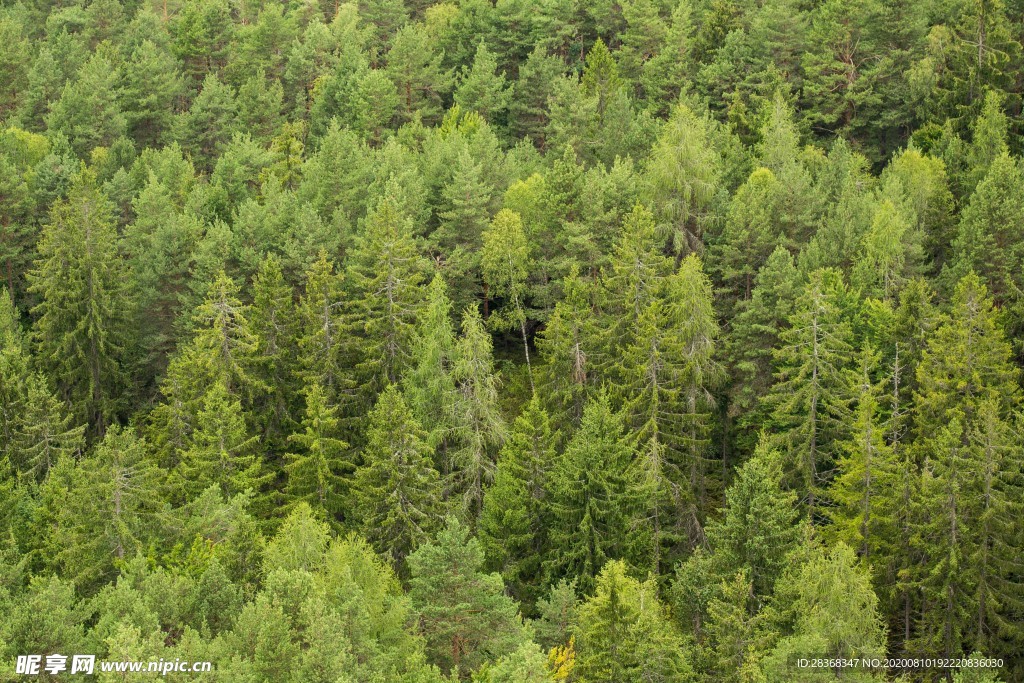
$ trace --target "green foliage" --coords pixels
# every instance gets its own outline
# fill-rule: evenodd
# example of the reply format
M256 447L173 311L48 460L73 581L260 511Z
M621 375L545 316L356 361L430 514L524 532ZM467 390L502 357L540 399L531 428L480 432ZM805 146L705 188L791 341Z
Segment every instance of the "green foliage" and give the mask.
M500 575L483 573L484 554L477 540L469 536L469 530L454 517L448 517L445 527L438 533L436 541L425 544L408 558L411 574L410 597L413 608L418 614L430 657L444 671L464 680L488 657L499 658L515 651L523 636L523 625L515 602L503 593L503 583Z
M92 652L109 660L211 660L217 681L447 681L685 681L882 680L882 671L792 668L799 656L1002 657L1001 671L947 671L954 680L1024 679L1021 567L1024 292L1020 2L633 0L385 0L230 3L225 0L26 2L0 8L0 488L0 666L25 653Z
M404 562L411 552L428 537L435 524L440 502L440 489L437 472L432 465L425 434L405 402L400 391L392 384L381 395L369 418L367 442L363 452L363 464L357 471L353 487L356 509L364 534L377 551L388 554L397 566Z

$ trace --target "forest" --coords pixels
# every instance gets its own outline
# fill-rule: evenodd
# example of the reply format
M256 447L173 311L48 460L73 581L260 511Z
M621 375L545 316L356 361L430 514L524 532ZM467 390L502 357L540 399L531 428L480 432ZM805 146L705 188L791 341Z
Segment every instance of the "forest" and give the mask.
M190 681L236 683L698 683L1024 682L1024 174L1024 2L993 0L0 0L0 681ZM16 672L25 654L139 661L211 661L205 673Z

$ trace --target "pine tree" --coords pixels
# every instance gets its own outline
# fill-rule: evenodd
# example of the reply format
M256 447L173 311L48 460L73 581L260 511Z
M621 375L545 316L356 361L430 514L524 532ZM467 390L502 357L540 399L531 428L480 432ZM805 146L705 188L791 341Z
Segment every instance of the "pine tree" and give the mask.
M556 57L549 55L543 47L538 46L530 54L526 61L520 65L518 75L509 104L509 129L515 138L527 138L542 150L546 147L545 132L549 123L549 111L548 102L553 93L556 80L561 77L564 67L562 61Z
M400 391L392 384L381 394L369 417L365 447L362 454L363 463L357 471L353 487L355 506L364 535L379 553L387 555L399 569L411 552L427 538L435 523L440 501L438 475L431 463L425 434L405 402Z
M541 560L549 553L548 528L551 520L547 496L549 481L555 461L554 443L550 421L535 394L515 422L500 453L493 485L485 493L479 521L479 537L488 559L488 565L500 571L505 580L513 587L513 595L526 606L532 606L541 595Z
M75 407L76 417L88 424L91 434L102 434L118 413L124 379L120 361L126 344L127 320L124 265L117 255L118 239L109 204L100 191L91 171L83 171L76 179L66 200L58 201L51 210L49 223L43 231L38 248L39 258L29 275L31 292L41 300L33 310L39 364L55 379L60 397Z
M453 372L457 393L454 418L453 441L448 489L449 495L460 495L462 508L475 520L482 506L485 487L493 481L497 451L505 439L507 428L498 405L498 377L493 367L492 342L475 307L469 307L464 311L462 325L463 333L457 344Z
M471 68L463 68L460 81L454 93L454 102L464 110L477 112L488 122L495 123L508 107L510 93L503 73L498 72L497 60L495 55L489 51L485 42L481 41L478 45Z
M409 595L427 644L427 649L432 661L457 679L468 680L468 674L489 658L498 658L515 650L524 639L523 626L516 603L504 593L504 586L500 575L483 573L484 553L479 543L455 517L448 517L444 528L439 532L435 541L425 544L408 558L411 574Z
M451 74L442 69L443 53L436 52L428 33L421 25L409 23L398 30L387 54L387 73L397 88L399 95L399 115L403 121L409 121L418 115L426 123L434 123L440 118L442 97L447 94L451 86Z
M306 404L301 431L288 435L288 441L298 446L302 452L287 454L285 497L291 506L307 503L320 517L325 517L329 522L336 523L345 512L345 506L349 485L349 475L355 470L350 461L348 453L348 444L339 438L339 420L336 416L337 409L327 404L325 393L321 387L314 385L306 391Z
M124 112L128 133L143 147L155 146L169 131L173 122L173 107L175 99L183 95L184 85L177 61L169 51L151 40L147 39L132 49L131 54L121 73L122 86L120 90L121 108Z
M552 522L550 528L551 553L543 564L550 581L562 577L578 577L581 592L589 593L596 576L607 560L621 556L627 540L628 518L630 511L626 474L631 454L623 432L622 417L612 411L607 395L601 394L586 406L581 424L555 465L550 477L549 494Z
M115 67L100 53L95 53L82 67L75 81L65 85L59 100L52 104L46 120L48 130L59 130L67 136L77 154L83 158L97 146L108 147L126 131L126 121L118 105L117 78Z
M190 154L197 167L207 171L212 170L216 158L221 155L236 129L237 106L233 89L228 85L220 81L216 75L211 73L204 80L200 91L187 111L179 114L174 123L174 139L181 145L182 149Z

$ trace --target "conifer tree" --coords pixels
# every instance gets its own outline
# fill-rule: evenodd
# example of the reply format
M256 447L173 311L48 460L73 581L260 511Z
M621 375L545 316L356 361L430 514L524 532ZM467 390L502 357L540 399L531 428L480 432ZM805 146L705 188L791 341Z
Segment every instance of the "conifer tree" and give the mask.
M488 49L485 42L481 41L478 45L472 66L463 70L460 81L454 92L454 101L462 110L478 112L487 122L495 123L508 107L510 93L503 73L498 72L496 56Z
M1009 345L996 320L996 311L986 288L977 275L969 274L960 280L954 292L950 314L944 317L928 341L917 368L917 390L914 395L916 429L919 436L934 435L949 424L955 410L958 414L962 427L968 431L974 427L980 404L984 400L995 401L1001 416L1014 403L1019 392L1017 385L1018 370L1012 365Z
M837 505L828 512L835 525L832 535L855 551L874 570L875 586L881 588L889 578L887 559L893 557L892 546L899 538L898 517L901 465L893 448L887 441L886 428L880 410L883 386L876 384L873 377L879 361L879 354L866 344L859 355L860 368L856 385L856 404L850 438L843 446L844 454L838 465L838 475L829 490L829 496Z
M783 488L782 456L769 443L763 435L755 454L738 469L735 480L726 492L724 513L721 519L709 525L707 532L708 543L712 550L714 566L725 576L734 576L737 571L744 571L751 584L754 598L761 602L770 594L776 581L787 565L788 556L799 540L795 493Z
M216 158L223 152L236 129L237 106L234 92L230 85L224 83L212 72L203 81L201 89L188 110L179 114L173 125L174 139L181 145L182 149L191 154L193 160L200 169L212 170Z
M781 189L775 175L767 168L757 168L736 192L729 209L722 234L710 249L709 268L716 276L720 289L720 298L725 304L721 310L727 319L733 317L728 314L735 310L736 301L749 301L752 295L756 275L779 243L782 236L776 217L778 199Z
M657 586L653 579L641 582L628 576L625 562L613 561L605 565L596 580L595 595L580 605L575 629L577 654L575 670L584 680L605 683L623 681L634 683L651 680L691 680L692 672L686 658L681 636L667 618L657 595Z
M606 368L612 363L616 353L630 343L632 331L652 300L659 296L665 278L671 270L671 263L659 250L656 242L654 221L651 212L640 204L624 220L621 233L613 249L609 272L603 288L602 312L608 321L604 327L609 333L604 342L599 367Z
M46 118L48 130L61 130L68 138L77 154L84 157L97 146L108 147L126 131L126 121L118 105L116 68L98 51L81 68L75 81L65 85L59 100L53 103Z
M527 319L525 296L525 287L530 268L529 244L524 231L520 215L508 209L501 209L483 235L483 248L481 256L481 266L485 281L490 287L489 295L507 299L507 305L499 311L492 313L487 322L497 329L519 329L522 339L527 370L532 388L533 382L526 325Z
M298 375L305 384L321 386L330 403L337 405L352 385L352 374L349 364L352 355L351 342L345 331L343 281L342 276L335 272L334 266L328 259L326 253L322 253L318 259L305 274L305 290L297 307L297 345L300 352Z
M262 439L270 453L280 453L285 439L295 426L293 399L296 389L296 377L299 364L297 343L297 320L292 288L284 279L279 260L271 254L263 260L253 283L253 300L249 317L252 330L258 341L253 373L263 389L254 402L255 416L259 422Z
M77 176L66 200L58 201L50 211L50 221L42 233L38 247L39 258L30 274L31 292L40 299L34 310L38 362L56 382L60 398L74 405L77 418L87 423L92 434L102 434L118 413L124 378L120 362L127 342L127 314L124 265L117 255L118 239L109 204L101 192L91 171L85 170Z
M192 500L211 485L217 485L225 496L229 497L250 490L258 495L271 474L263 472L258 436L250 436L240 401L231 394L223 379L217 379L205 392L195 422L195 426L175 474L180 499Z
M769 679L793 676L795 658L822 652L828 656L885 657L885 631L878 609L878 600L872 589L866 571L858 564L855 553L841 542L830 550L813 549L811 557L787 577L787 585L780 587L778 593L785 600L793 600L790 606L795 616L792 635L783 638L766 658L761 670ZM870 672L864 672L863 680L879 680ZM822 680L834 680L835 674L828 670Z
M957 235L953 243L954 272L960 277L972 270L983 279L998 304L1016 303L1020 300L1021 266L1024 261L1024 251L1020 244L1020 226L1024 220L1024 175L1017 160L1004 153L992 161L987 173L980 181L963 210Z
M479 514L483 501L484 489L493 481L497 452L506 437L507 427L498 405L498 377L493 367L492 342L475 307L468 307L463 314L463 333L457 344L453 372L457 393L456 397L450 471L449 495L460 495L462 508L475 519Z
M780 334L781 346L774 350L778 379L766 400L773 408L773 419L782 431L780 439L786 446L791 470L812 515L820 488L828 479L839 449L838 445L846 436L850 394L846 370L852 350L852 331L843 307L846 290L841 274L833 270L820 270L813 273L797 299L789 319L790 327Z
M425 267L413 240L412 221L402 212L397 199L384 195L368 213L362 234L350 256L345 276L354 298L350 303L349 324L353 332L361 337L359 344L361 360L357 368L366 393L372 397L387 384L397 382L411 364L411 346L415 323L424 299L424 292L421 286Z
M397 387L390 385L381 394L369 417L365 447L362 454L362 464L357 471L353 487L355 506L363 533L378 552L388 556L399 569L411 552L430 536L440 504L440 489L437 472L432 466L425 434L405 402Z
M577 426L582 418L583 410L597 381L595 362L601 342L594 319L593 302L593 284L580 276L576 268L572 268L563 282L565 296L556 305L544 328L538 333L537 345L544 364L540 371L540 391L556 429L563 432L561 439L567 439L569 431Z
M468 680L468 675L488 658L498 658L513 651L524 639L523 626L516 603L504 593L504 586L500 575L483 573L484 553L479 543L455 517L448 517L444 528L439 532L435 541L423 545L408 558L411 574L409 595L414 609L418 614L431 660L459 680Z
M327 404L325 393L321 387L314 385L307 390L305 413L301 424L302 430L288 436L288 441L298 446L302 453L288 453L285 469L288 477L284 492L290 505L307 504L320 516L335 524L345 511L344 504L348 494L349 482L347 477L355 471L348 454L348 444L339 438L339 420L336 416L337 409Z
M545 570L550 579L562 577L578 577L581 592L588 593L594 584L594 578L607 561L622 555L627 539L628 517L633 507L628 504L627 471L631 454L623 432L622 417L612 411L607 395L601 393L586 406L580 427L574 434L561 458L557 460L550 477L549 494L552 519L550 530L551 553L545 561Z
M64 457L79 457L84 449L84 438L85 424L75 424L74 419L65 406L47 388L45 378L38 373L29 377L23 410L18 429L14 437L14 448L11 463L23 473L38 481L42 481L48 471Z
M118 563L126 561L145 548L154 527L154 517L160 507L159 489L162 482L162 473L150 462L145 441L138 437L133 430L112 427L91 455L75 463L71 458L63 458L58 467L67 469L70 485L60 503L52 536L49 540L56 561L80 588L90 592L115 576Z
M721 159L710 137L710 121L700 117L684 104L678 104L673 110L649 157L647 175L649 179L652 204L661 234L669 237L673 249L678 255L700 250L704 223L721 181Z
M513 594L526 606L532 606L540 596L542 573L541 560L549 553L548 528L551 520L548 499L549 480L555 461L554 441L549 419L541 404L539 397L535 394L514 423L499 456L493 485L486 490L479 521L479 539L488 559L488 565L500 571L507 582L513 586Z
M438 121L441 113L440 102L451 88L451 74L442 69L442 53L436 52L428 33L422 25L410 23L399 29L387 54L387 74L394 83L399 93L399 115L403 121L410 121L418 114L426 124Z
M428 434L428 442L436 453L435 466L447 475L448 451L452 446L457 398L454 374L456 359L456 340L451 314L452 305L444 278L436 273L427 292L427 300L417 325L412 354L417 363L403 377L404 394L412 411Z
M18 311L13 302L10 291L6 288L0 292L0 458L6 458L12 461L16 458L17 438L25 408L30 371L30 359L28 341L24 332L21 328Z

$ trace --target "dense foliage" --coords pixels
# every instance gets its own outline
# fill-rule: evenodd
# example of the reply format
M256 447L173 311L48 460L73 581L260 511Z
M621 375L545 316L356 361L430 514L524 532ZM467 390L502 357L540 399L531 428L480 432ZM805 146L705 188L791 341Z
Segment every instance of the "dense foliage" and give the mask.
M166 681L585 683L1024 679L1024 167L1021 132L1024 5L993 0L446 0L250 0L3 0L0 13L0 681L11 679L17 654L93 653L102 658L212 660L212 673L167 675ZM796 670L799 657L959 657L971 654L1002 659L1001 670Z

